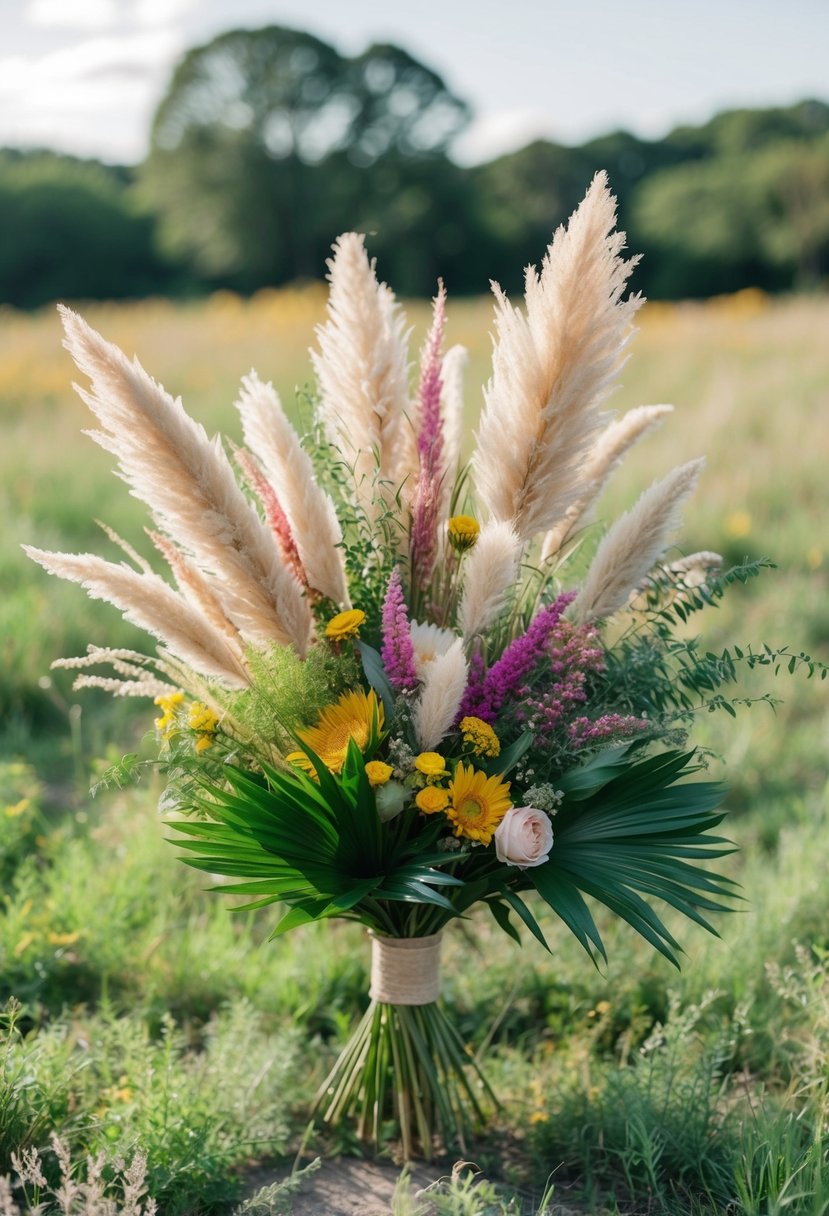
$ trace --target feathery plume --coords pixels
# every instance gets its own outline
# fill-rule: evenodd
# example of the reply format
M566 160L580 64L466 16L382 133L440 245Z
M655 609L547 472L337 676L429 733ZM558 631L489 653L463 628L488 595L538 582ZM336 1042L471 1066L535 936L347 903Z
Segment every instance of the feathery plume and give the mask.
M347 608L351 607L341 549L342 533L334 505L330 497L318 484L313 466L283 408L278 395L270 383L264 383L252 372L243 382L238 404L246 445L256 454L286 514L308 582L316 592Z
M416 739L421 750L427 751L435 749L451 728L457 716L465 691L468 673L468 665L464 652L462 639L457 639L444 654L438 655L424 668L423 687L413 712L413 725Z
M495 284L497 337L473 463L478 500L487 503L495 520L512 521L521 540L529 540L561 519L581 492L581 468L602 422L599 410L610 391L631 334L631 317L641 302L639 297L620 300L636 260L620 257L626 234L614 231L616 206L604 173L598 173L567 228L559 227L543 261L540 273L528 267L525 282L526 316L513 307Z
M610 616L625 604L630 594L642 581L662 554L669 537L679 524L682 505L694 488L704 465L704 459L697 459L677 468L644 492L632 509L615 521L600 544L572 610L572 618L579 623Z
M151 573L152 569L148 562L129 543L103 521L95 519L95 523L105 534L111 542L121 549L127 557L131 560L138 570L147 573Z
M186 414L179 399L175 400L149 377L137 360L130 362L117 347L107 342L72 311L60 305L66 336L65 344L79 367L91 379L91 390L76 389L103 425L103 431L89 432L98 444L116 456L121 474L136 496L149 505L155 519L180 547L192 553L205 572L213 578L225 612L248 641L259 644L293 644L301 656L306 652L312 625L310 610L295 578L284 566L275 538L237 486L230 463L219 443L208 440L203 428Z
M512 526L506 522L491 521L482 528L474 547L465 560L463 591L458 611L458 622L465 639L482 633L495 621L505 607L507 592L516 580L522 545Z
M321 394L320 412L330 440L354 466L359 496L370 511L375 469L381 478L400 485L402 474L411 470L413 432L408 418L407 351L403 317L391 289L377 281L374 261L369 261L361 234L345 233L334 242L334 257L328 261L330 287L327 322L316 330L319 350L311 352Z
M244 449L237 449L234 453L234 457L250 487L257 497L279 545L285 563L299 583L308 589L308 581L288 518L273 487L264 474L252 453Z
M396 566L389 580L382 612L382 647L381 656L387 677L394 688L401 691L411 691L417 687L419 680L416 668L414 648L410 631L410 624L399 570Z
M428 586L433 570L437 547L438 512L442 484L445 478L443 459L443 420L441 407L442 385L442 364L441 349L445 318L446 291L440 280L438 294L433 303L433 321L422 350L419 401L417 445L419 468L417 484L412 503L412 526L410 552L413 584L423 590Z
M210 583L170 539L148 528L147 533L159 553L165 558L182 595L200 611L215 629L227 637L244 665L243 654L244 648L239 631L225 613L220 600Z
M218 632L200 611L189 604L157 575L137 572L122 564L116 565L90 554L77 555L42 551L30 546L22 546L27 555L51 573L82 585L91 598L104 600L119 608L126 619L155 636L180 659L202 675L215 678L234 688L246 688L249 680L227 638Z
M439 518L448 517L450 510L452 493L461 462L464 413L463 388L463 372L468 360L468 352L462 345L455 345L448 350L443 358L441 408L443 423L443 440L444 452L443 465L446 472L441 484Z
M586 462L583 474L585 490L568 509L564 517L546 535L542 544L540 559L542 563L558 553L575 526L601 495L610 477L632 446L647 432L660 423L674 408L670 405L639 406L628 411L619 419L612 422L599 436Z

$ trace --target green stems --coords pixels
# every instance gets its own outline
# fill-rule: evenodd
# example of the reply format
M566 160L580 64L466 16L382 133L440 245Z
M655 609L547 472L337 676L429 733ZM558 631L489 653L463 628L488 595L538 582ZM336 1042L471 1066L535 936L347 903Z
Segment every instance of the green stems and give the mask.
M354 1117L359 1137L379 1149L386 1122L396 1123L406 1161L418 1155L430 1161L437 1144L464 1152L470 1135L483 1123L485 1108L497 1104L495 1096L439 1003L416 1006L390 1005L373 1001L314 1099L312 1117L333 1126Z

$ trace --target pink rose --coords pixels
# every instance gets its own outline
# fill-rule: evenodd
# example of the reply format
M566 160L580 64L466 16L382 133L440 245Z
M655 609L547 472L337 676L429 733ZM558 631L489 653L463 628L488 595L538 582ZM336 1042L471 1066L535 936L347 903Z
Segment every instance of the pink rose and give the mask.
M494 834L496 854L498 861L524 869L540 865L547 861L553 844L553 832L549 817L542 811L529 807L509 809Z

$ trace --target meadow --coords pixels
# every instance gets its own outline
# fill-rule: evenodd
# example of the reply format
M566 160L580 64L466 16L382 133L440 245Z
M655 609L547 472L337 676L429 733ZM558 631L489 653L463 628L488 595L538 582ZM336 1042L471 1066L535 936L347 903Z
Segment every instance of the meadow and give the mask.
M53 658L83 653L87 644L143 644L117 613L27 563L18 545L114 554L94 520L103 520L150 557L141 510L110 471L111 459L82 434L91 416L71 389L73 371L52 309L29 315L0 311L0 868L4 887L0 917L0 1061L0 1175L13 1174L11 1152L45 1146L57 1131L80 1178L88 1155L105 1154L105 1180L138 1153L145 1162L145 1187L165 1214L291 1211L291 1194L272 1186L243 1206L254 1165L292 1161L304 1131L303 1108L366 1003L368 952L358 930L323 923L268 944L271 916L234 916L165 841L153 783L88 797L102 766L141 746L155 714L151 706L72 691L68 672L48 672ZM720 941L683 924L676 929L688 955L679 974L627 930L606 926L610 964L598 972L562 930L547 922L553 956L526 942L520 950L485 920L447 935L445 995L472 1050L480 1054L504 1103L469 1154L489 1181L473 1188L463 1172L419 1201L399 1193L397 1212L481 1216L540 1211L663 1216L821 1214L829 1212L829 893L825 878L829 841L829 684L762 667L742 681L748 697L768 691L783 703L706 716L697 733L730 786L728 832L740 850L723 865L742 885L745 903L719 922ZM699 618L707 649L767 643L829 661L829 409L828 298L774 300L747 292L703 304L647 305L612 408L671 401L676 413L631 456L605 496L606 515L616 512L673 465L705 452L708 469L685 515L682 550L715 549L730 561L767 556L777 565ZM226 293L184 306L160 301L83 308L88 321L144 364L210 430L241 439L233 404L240 377L253 367L307 415L308 347L325 303L321 289L262 293L247 302ZM468 346L467 411L473 425L489 359L490 304L478 299L450 304L448 339ZM359 1152L347 1137L315 1136L304 1157ZM25 1184L31 1208L59 1178L58 1160L45 1149L45 1181ZM426 305L413 305L413 352L428 320Z

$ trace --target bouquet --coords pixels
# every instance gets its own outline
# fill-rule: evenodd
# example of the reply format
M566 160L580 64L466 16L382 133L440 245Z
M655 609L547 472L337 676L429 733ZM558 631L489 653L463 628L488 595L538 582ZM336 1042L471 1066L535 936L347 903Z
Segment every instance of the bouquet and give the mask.
M439 957L443 930L480 906L516 941L520 925L547 948L544 909L552 910L594 961L606 956L594 906L618 916L673 963L679 948L654 899L710 930L709 916L727 905L733 883L708 867L730 849L719 834L721 787L698 776L702 758L685 736L699 707L734 709L720 689L734 679L736 661L769 662L771 652L703 653L685 627L689 617L764 563L726 570L710 551L667 560L665 552L704 464L697 458L657 480L597 543L590 512L626 451L670 413L668 405L641 406L613 420L603 409L625 355L640 297L624 296L635 259L626 260L606 177L599 173L566 228L557 230L539 271L528 269L523 311L496 287L493 365L469 462L464 434L461 347L444 352L445 292L440 284L413 394L403 313L355 234L339 237L329 264L330 298L312 355L318 389L313 426L300 440L271 385L249 375L238 400L245 446L229 452L141 369L64 307L66 345L91 386L78 390L99 421L92 438L116 457L119 474L153 515L149 537L172 576L164 579L126 541L105 529L128 560L27 550L40 565L110 603L161 643L155 656L96 646L56 665L79 669L76 685L155 699L160 757L170 783L162 800L187 864L222 878L218 891L245 897L244 908L279 905L274 937L313 921L340 917L363 925L371 936L371 999L363 1019L320 1091L315 1113L328 1123L355 1118L360 1136L377 1143L389 1118L398 1126L405 1157L432 1152L437 1137L460 1147L493 1096L440 1002Z

